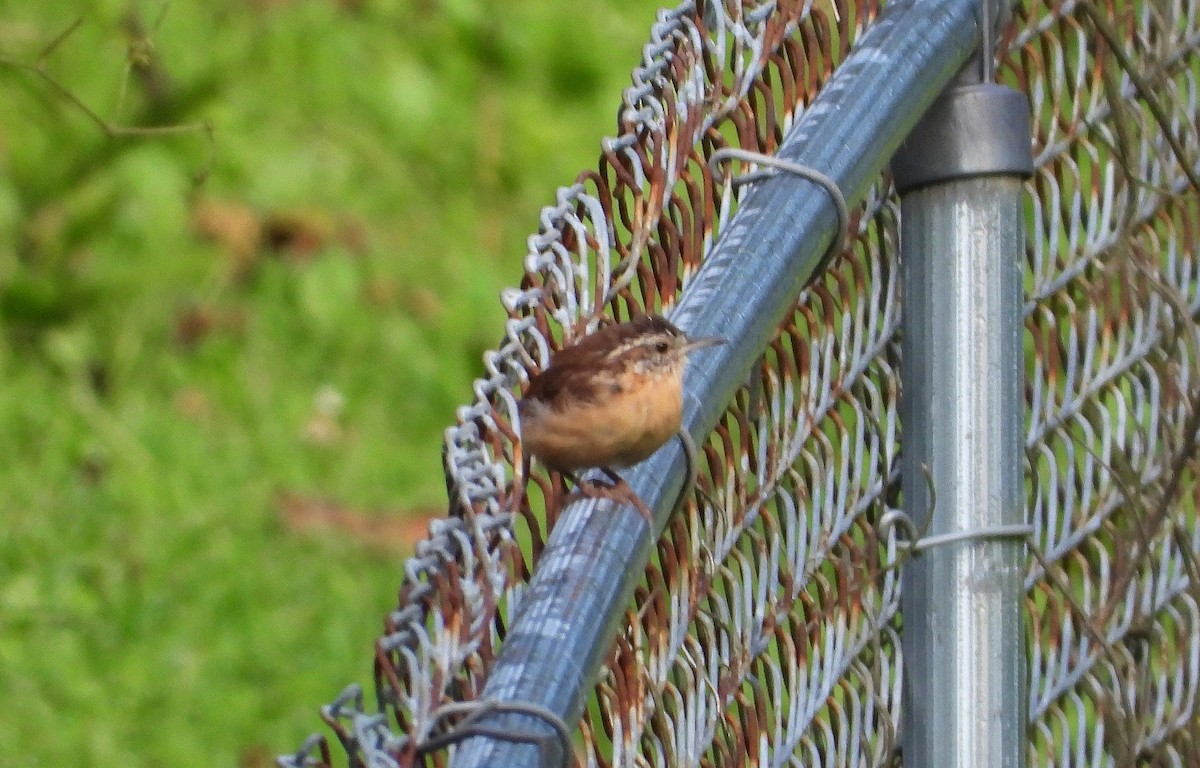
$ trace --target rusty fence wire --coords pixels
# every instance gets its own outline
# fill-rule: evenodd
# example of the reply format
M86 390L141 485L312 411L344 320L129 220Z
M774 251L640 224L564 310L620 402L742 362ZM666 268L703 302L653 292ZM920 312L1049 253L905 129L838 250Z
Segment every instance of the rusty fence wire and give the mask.
M1026 583L1029 672L1029 760L1032 765L1200 765L1200 582L1196 437L1198 430L1200 171L1200 1L1025 2L999 36L997 79L1027 94L1033 119L1036 174L1027 184L1025 505L1033 529ZM902 682L900 583L906 533L898 525L899 381L898 202L885 176L852 212L848 244L826 273L805 291L701 450L700 489L659 540L581 722L569 724L578 765L898 765ZM671 307L737 209L740 194L727 179L714 179L706 158L726 145L770 154L882 10L876 2L740 2L682 3L661 13L596 170L583 172L542 214L540 230L529 238L522 283L501 296L508 313L504 344L484 357L487 373L445 437L449 511L406 564L398 602L375 649L375 691L350 687L321 713L336 739L316 735L280 765L447 765L464 718L484 687L557 514L554 478L536 472L521 510L505 507L520 451L513 424L521 386L558 349L608 318Z

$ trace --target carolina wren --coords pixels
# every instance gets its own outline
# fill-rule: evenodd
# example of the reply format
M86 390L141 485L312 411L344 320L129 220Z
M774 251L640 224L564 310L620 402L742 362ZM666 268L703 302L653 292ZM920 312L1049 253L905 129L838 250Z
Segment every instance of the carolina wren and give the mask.
M644 315L630 321L605 327L552 355L547 369L532 377L519 407L522 444L527 456L531 454L553 470L572 477L575 470L600 467L615 483L623 483L611 468L631 466L647 458L680 430L682 417L682 389L684 365L689 352L725 342L719 337L688 338L680 329L658 315ZM650 520L649 509L629 491L628 499ZM591 495L608 496L605 491L593 486Z

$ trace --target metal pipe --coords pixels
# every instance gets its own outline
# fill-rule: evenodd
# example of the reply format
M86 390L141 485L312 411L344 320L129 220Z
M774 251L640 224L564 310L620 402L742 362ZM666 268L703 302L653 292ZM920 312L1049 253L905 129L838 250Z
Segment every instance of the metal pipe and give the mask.
M984 766L1022 768L1026 757L1027 679L1025 640L1022 624L1027 553L1024 539L1023 432L1024 428L1022 274L1024 243L1022 177L1032 171L1028 108L1022 94L991 84L950 89L913 132L893 166L902 197L901 253L904 306L901 418L903 432L902 485L907 515L931 537L962 533L965 537L921 551L904 566L902 599L905 672L902 749L906 766L953 768Z
M836 208L825 191L804 180L783 173L753 186L670 316L687 333L725 336L731 344L694 354L685 381L684 426L698 443L708 434L815 269L833 235ZM552 532L483 692L483 698L534 703L558 713L570 727L577 721L649 555L652 533L636 511L606 501L586 500L565 508ZM978 0L901 0L889 4L785 137L778 156L815 169L836 181L851 204L863 198L899 145L979 44ZM562 765L563 757L552 727L536 718L518 715L489 715L481 724L546 735L540 744L515 744L478 736L464 742L453 757L454 767ZM631 488L655 511L658 530L683 481L684 460L674 441L644 463L623 473Z

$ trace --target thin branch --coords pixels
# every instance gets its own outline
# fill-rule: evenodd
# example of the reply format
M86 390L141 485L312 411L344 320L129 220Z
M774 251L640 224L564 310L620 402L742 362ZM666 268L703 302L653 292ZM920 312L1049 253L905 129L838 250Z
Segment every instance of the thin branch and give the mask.
M156 126L136 126L124 125L105 119L47 70L48 58L72 35L82 26L83 19L79 17L43 47L35 61L31 63L0 54L0 67L5 67L31 75L45 84L55 93L71 105L95 125L109 138L139 138L162 137L201 133L205 135L210 151L209 162L195 175L197 184L209 175L216 160L215 128L211 120Z
M1170 122L1166 113L1158 102L1150 85L1137 69L1125 47L1125 43L1120 40L1102 12L1098 11L1088 3L1081 3L1078 7L1081 12L1088 17L1094 27L1106 41L1109 51L1117 61L1135 86L1162 131L1162 135L1172 150L1184 173L1188 178L1194 189L1200 191L1200 179L1188 158L1185 150L1178 138L1170 131Z

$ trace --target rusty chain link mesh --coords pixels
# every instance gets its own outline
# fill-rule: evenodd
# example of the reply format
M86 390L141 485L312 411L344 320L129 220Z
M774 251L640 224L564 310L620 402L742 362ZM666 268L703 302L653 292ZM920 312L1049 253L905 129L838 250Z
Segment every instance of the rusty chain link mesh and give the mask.
M1026 318L1030 423L1026 446L1027 505L1041 557L1027 577L1031 646L1030 754L1036 763L1084 765L1200 765L1200 720L1196 713L1200 666L1200 578L1194 558L1200 547L1196 510L1197 355L1195 318L1200 306L1196 253L1200 223L1196 181L1200 11L1194 2L1163 2L1124 6L1024 10L1005 67L1028 91L1035 117L1037 174L1028 186L1033 203L1029 234Z
M1196 525L1195 408L1200 214L1196 193L1199 3L1024 3L1001 39L999 79L1028 94L1034 119L1035 177L1027 184L1029 221L1026 282L1027 504L1033 531L1027 605L1030 645L1030 758L1032 765L1200 765L1200 719L1195 708L1200 672L1200 530ZM854 212L847 248L824 277L806 291L702 450L700 493L669 522L577 731L576 760L585 765L888 765L898 761L901 675L899 597L905 535L898 516L899 384L898 203L886 177ZM851 2L684 5L661 13L620 113L618 138L605 141L598 168L561 191L529 242L522 287L505 292L506 342L485 358L487 373L447 434L445 464L451 507L406 565L398 602L377 645L375 707L353 686L322 712L353 765L445 765L447 752L422 752L421 745L453 728L461 710L446 705L478 698L556 515L553 478L535 472L525 504L513 515L505 504L519 453L515 421L520 384L557 349L607 318L671 306L736 208L737 192L715 182L704 160L723 145L770 153L879 11L877 1ZM330 746L316 736L280 764L329 763Z

